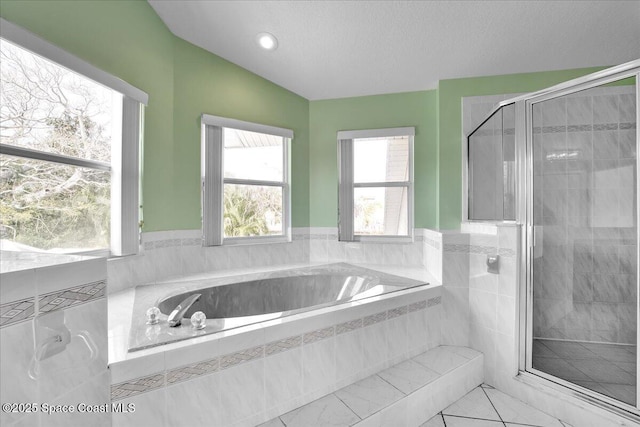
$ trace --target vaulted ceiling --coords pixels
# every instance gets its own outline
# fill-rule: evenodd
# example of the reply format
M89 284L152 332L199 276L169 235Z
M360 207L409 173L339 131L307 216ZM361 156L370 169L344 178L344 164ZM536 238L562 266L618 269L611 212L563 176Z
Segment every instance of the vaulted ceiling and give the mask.
M640 58L640 1L237 1L147 0L174 34L296 93L310 100L433 89L439 80L463 77L508 74L617 64ZM277 37L279 45L275 51L264 51L256 44L256 34L267 31Z

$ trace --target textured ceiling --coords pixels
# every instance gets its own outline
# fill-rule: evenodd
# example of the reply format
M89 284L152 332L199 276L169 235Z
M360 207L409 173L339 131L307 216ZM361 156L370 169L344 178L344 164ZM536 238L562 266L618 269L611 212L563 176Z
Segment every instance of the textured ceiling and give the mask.
M147 0L174 34L311 100L431 89L436 87L438 80L462 77L493 75L618 64L640 58L640 1L265 1L197 1ZM280 47L274 52L263 51L256 45L255 36L261 32L270 32L278 38Z

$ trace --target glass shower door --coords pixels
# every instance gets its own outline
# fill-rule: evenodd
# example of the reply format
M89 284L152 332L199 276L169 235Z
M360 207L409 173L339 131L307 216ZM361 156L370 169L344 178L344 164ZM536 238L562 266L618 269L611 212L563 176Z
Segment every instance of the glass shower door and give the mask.
M561 383L567 382L633 407L637 405L636 385L638 282L638 247L636 105L636 82L634 77L620 81L532 103L532 197L533 247L531 255L531 349L530 366L533 371Z

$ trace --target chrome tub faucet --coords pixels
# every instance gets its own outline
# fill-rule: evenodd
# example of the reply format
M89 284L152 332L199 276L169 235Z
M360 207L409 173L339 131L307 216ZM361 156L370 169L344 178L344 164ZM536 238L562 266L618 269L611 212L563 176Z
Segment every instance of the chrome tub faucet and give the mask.
M193 294L188 297L181 302L171 313L168 318L168 323L170 327L175 327L180 326L182 321L183 317L188 309L201 297L201 294Z

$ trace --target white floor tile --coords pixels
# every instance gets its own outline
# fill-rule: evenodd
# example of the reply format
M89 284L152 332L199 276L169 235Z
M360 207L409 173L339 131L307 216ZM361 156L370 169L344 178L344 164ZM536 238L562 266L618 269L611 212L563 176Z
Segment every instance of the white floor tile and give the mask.
M445 427L445 426L442 415L441 414L437 414L437 415L433 417L426 422L419 426L422 427Z
M560 421L520 401L497 390L485 389L486 392L494 407L495 407L503 421L514 423L529 424L548 427L562 427Z
M484 391L481 387L477 387L460 399L442 411L443 415L451 415L474 418L478 418L490 420L500 421L500 418Z
M263 423L256 427L285 427L284 423L278 418L275 418L267 422Z
M467 418L448 416L444 416L446 427L499 427L505 425L500 421L495 421Z

